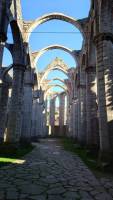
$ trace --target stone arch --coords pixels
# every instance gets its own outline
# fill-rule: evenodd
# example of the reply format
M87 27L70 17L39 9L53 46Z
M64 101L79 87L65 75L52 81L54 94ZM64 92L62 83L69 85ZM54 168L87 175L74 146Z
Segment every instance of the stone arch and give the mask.
M34 56L35 54L34 62L34 66L36 66L36 62L37 63L39 58L45 53L50 50L52 50L57 49L62 50L70 54L75 61L75 66L77 64L78 66L79 62L78 55L77 56L77 51L73 51L73 50L69 48L58 44L53 44L55 45L51 45L44 48L37 52L33 52L32 55Z
M44 71L45 71L42 75L41 79L40 80L40 85L42 85L44 79L46 79L50 71L57 69L61 71L68 76L68 66L64 63L62 59L58 58L57 58L51 62L46 68Z
M49 88L59 87L63 89L65 91L67 91L67 87L65 86L63 86L59 84L55 84L51 85L48 85L48 89L47 90L51 89Z
M50 80L49 83L49 85L52 81L57 80L61 82L62 83L67 87L68 93L70 93L69 89L66 83L66 81L59 78L54 78Z
M53 70L57 69L61 71L67 76L68 76L68 78L70 81L71 90L73 90L73 83L69 74L69 70L68 66L64 63L62 59L58 58L57 58L51 62L47 67L45 70L44 74L43 72L40 78L39 85L39 87L44 85L43 84L44 79L46 79L49 73Z
M50 90L55 87L59 87L63 89L66 93L67 95L68 93L68 92L67 88L62 86L58 84L53 84L55 85L49 85L49 86L44 94L44 98L45 100Z
M65 81L61 79L56 77L56 78L51 79L49 83L56 80L61 82L65 84Z
M21 45L22 39L20 30L18 26L17 21L13 20L10 22L11 29L12 31L13 41L14 39L14 44L17 44L17 41L19 45Z
M41 77L39 82L40 86L44 84L43 83L44 79L46 79L49 73L53 70L58 69L58 70L64 72L62 73L66 74L66 77L67 75L70 80L70 78L68 74L68 66L64 63L62 59L58 58L57 58L51 62L46 68L44 73L42 73Z
M25 56L24 49L24 45L20 29L18 25L16 20L12 20L11 22L10 20L10 25L12 33L13 41L13 43L14 44L10 44L6 43L5 47L9 50L11 54L13 59L13 63L16 64L22 64L22 67L24 63L25 65ZM13 45L13 49L12 46L12 45Z
M31 22L26 32L25 37L25 41L28 42L29 42L29 39L32 32L36 27L48 21L56 19L59 20L67 22L71 24L77 28L78 28L82 35L84 40L85 40L85 35L83 31L83 29L79 21L80 20L77 20L69 16L62 13L60 13L54 12L56 13L52 13L44 15L43 16L36 19L37 20L31 21Z

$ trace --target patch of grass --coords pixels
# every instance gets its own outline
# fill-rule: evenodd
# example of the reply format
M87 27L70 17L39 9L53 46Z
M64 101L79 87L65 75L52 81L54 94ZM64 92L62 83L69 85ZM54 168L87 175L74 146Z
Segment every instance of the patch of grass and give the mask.
M95 151L94 153L92 150L92 152L88 149L86 149L86 147L81 146L74 141L73 139L67 138L63 138L62 137L61 142L65 150L68 151L72 152L78 155L90 169L95 171L98 170L99 170L98 163L98 152Z
M95 148L89 149L88 149L85 147L79 145L75 140L68 138L61 138L60 140L64 149L67 151L69 151L79 156L82 160L95 175L97 178L104 177L110 177L108 176L112 177L113 175L113 164L111 163L106 166L103 166L107 164L105 162L101 162L101 164L98 160L98 150L93 149Z
M0 157L0 164L1 162L6 163L15 163L16 159L12 158L8 158Z
M7 165L10 163L15 163L16 160L21 158L22 157L26 154L30 152L34 147L33 145L29 144L11 144L3 143L5 144L0 144L0 167Z

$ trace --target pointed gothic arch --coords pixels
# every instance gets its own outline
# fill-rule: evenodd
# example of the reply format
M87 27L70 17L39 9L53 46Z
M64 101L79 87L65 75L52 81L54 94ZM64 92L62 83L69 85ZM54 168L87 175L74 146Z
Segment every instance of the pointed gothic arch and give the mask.
M61 79L56 77L56 78L51 79L49 83L53 81L57 81L56 80L61 82L61 83L65 84L65 81Z
M52 45L50 45L46 47L45 47L42 49L38 51L32 52L32 56L34 61L33 65L34 64L35 67L36 65L36 64L41 56L45 53L50 50L62 50L67 53L71 55L75 62L75 65L79 65L78 51L74 50L71 49L62 45L56 44Z
M66 93L67 95L68 93L68 89L65 87L58 84L53 84L55 85L49 85L45 93L44 94L44 98L45 100L47 96L51 89L55 87L59 87L63 89Z
M68 69L69 69L67 65L65 64L63 60L57 57L57 58L52 61L46 68L44 71L44 73L41 73L40 84L41 86L42 84L44 79L46 79L48 75L50 72L50 71L55 70L57 69L61 71L65 74L70 78L68 74Z
M56 19L59 20L67 22L71 24L77 28L78 28L82 35L84 40L85 40L85 36L82 25L81 25L80 21L73 18L69 16L62 13L61 13L53 12L55 13L50 13L42 16L38 18L35 20L33 20L28 23L28 27L26 29L25 38L25 42L27 42L28 44L30 36L33 30L38 26L48 21ZM25 24L27 23L26 21Z

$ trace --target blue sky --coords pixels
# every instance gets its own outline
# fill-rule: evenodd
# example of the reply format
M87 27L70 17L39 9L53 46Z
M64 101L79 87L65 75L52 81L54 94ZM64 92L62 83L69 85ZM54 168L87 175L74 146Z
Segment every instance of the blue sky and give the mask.
M34 51L39 50L49 45L58 44L63 45L69 48L79 50L77 49L81 49L82 43L82 36L78 29L77 29L70 24L69 23L57 20L52 20L50 21L45 23L37 27L33 32L30 37L30 42L29 40L31 50ZM80 19L88 16L88 14L90 6L90 0L78 0L80 1L74 0L21 0L23 17L26 20L32 20L37 18L48 13L56 12L60 12L76 19ZM75 62L73 58L67 53L63 51L59 50L52 50L45 53L45 54L41 56L37 64L37 70L42 71L51 61L55 59L55 57L59 57L64 60L65 63L70 67L75 67ZM12 61L10 53L6 50L5 51L3 65L9 65ZM73 33L64 34L58 33L60 34L50 33L52 34L44 33L48 31L51 32L71 32ZM8 34L9 41L13 41L12 40L11 34ZM42 34L38 33L40 32L45 32ZM52 78L54 76L52 75L51 75ZM64 75L62 75L63 79ZM50 78L50 74L49 77Z
M52 12L61 12L65 14L69 15L76 18L76 19L81 18L87 17L90 6L90 0L78 0L80 1L74 0L54 0L56 1L50 0L21 0L22 4L23 15L26 20L33 19L34 19L42 15Z

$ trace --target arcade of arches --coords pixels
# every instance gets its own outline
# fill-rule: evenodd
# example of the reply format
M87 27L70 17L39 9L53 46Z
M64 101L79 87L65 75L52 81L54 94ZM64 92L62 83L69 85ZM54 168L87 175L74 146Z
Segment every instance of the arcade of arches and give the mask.
M50 134L57 136L66 136L77 140L82 145L84 145L98 149L102 156L112 155L113 149L113 66L113 0L92 0L89 16L87 18L78 20L60 13L51 13L31 21L24 21L22 16L20 0L6 0L4 1L0 1L0 141L12 143L18 142L22 140L27 141L33 141L40 137L46 137ZM32 52L29 46L29 41L30 33L39 25L53 19L56 19L68 22L79 29L83 37L82 50L72 50L67 47L56 45L49 46L35 52ZM46 52L55 49L59 49L68 53L75 61L76 67L71 68L59 57L55 58L42 72L36 72L36 65L39 58ZM2 64L4 48L8 49L12 56L13 64L7 67L3 67ZM61 79L57 77L52 80L47 79L49 73L54 70L58 70L65 74L67 78L65 79ZM11 28L13 38L13 42L11 45L7 40L7 32L9 24ZM55 92L52 88L57 86L61 88L62 92ZM9 72L13 68L13 75ZM59 83L53 83L56 79Z
M0 169L0 200L22 200L26 199L49 200L70 200L85 199L89 200L93 199L98 200L113 200L113 180L107 182L104 178L100 183L76 154L74 155L64 150L58 140L65 137L68 142L70 137L75 142L77 146L88 149L88 152L94 152L98 153L98 162L111 167L113 162L113 0L92 0L88 17L76 20L75 18L64 14L55 12L44 15L34 20L28 21L24 20L22 11L21 0L0 0L0 146L5 144L21 147L21 143L28 144L34 142L35 147L33 151L25 157L24 163L6 167ZM81 49L72 48L62 45L56 43L51 45L50 43L39 49L31 50L30 43L30 37L35 28L51 20L59 20L73 26L83 38ZM50 61L41 72L37 66L45 54L54 50L61 51L69 56L73 61L74 65L65 61L60 54ZM7 53L10 57L9 61L10 65L4 67L4 57ZM52 72L56 76L49 76ZM10 29L11 39L8 35ZM59 76L60 72L63 76Z

